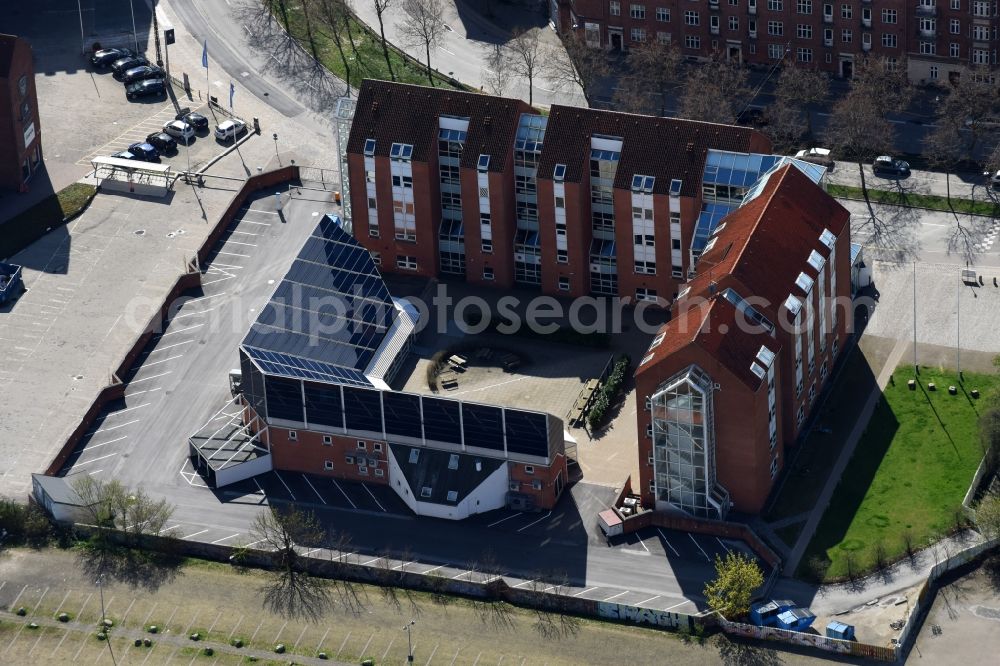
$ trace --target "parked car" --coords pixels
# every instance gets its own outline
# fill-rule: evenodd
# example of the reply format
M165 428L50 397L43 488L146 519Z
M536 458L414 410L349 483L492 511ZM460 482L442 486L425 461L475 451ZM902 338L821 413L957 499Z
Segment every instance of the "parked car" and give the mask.
M138 158L134 154L127 150L114 153L109 157L120 159L129 160L137 160Z
M197 131L204 130L208 130L209 126L209 122L208 118L201 114L196 112L186 112L176 116L176 120L181 120L191 125Z
M177 120L166 122L162 131L186 144L195 138L195 132L191 125L183 121Z
M831 156L831 150L818 147L808 149L804 149L797 152L794 157L800 160L827 167L827 169L832 170L835 164Z
M910 167L908 163L902 160L899 160L886 155L876 157L872 165L874 174L881 177L898 178L908 176L910 172Z
M137 158L143 161L158 161L159 157L159 151L152 145L145 142L138 142L129 146L128 151L133 154Z
M166 77L163 69L159 67L150 65L143 65L127 70L122 77L122 82L126 84L142 80L158 78L162 79Z
M150 64L146 57L138 56L127 56L114 61L111 67L115 80L121 80L124 75L128 70L141 66Z
M247 131L247 124L241 120L235 119L231 119L223 122L216 127L215 132L216 138L222 141L234 140L243 134Z
M130 49L124 48L109 48L96 51L91 57L90 61L94 66L103 68L109 66L115 61L135 55Z
M994 189L1000 189L1000 170L993 172L987 171L982 174L987 180L988 184Z
M146 79L126 85L126 98L133 99L140 97L156 95L163 95L167 92L164 79Z
M156 148L162 154L176 151L177 147L177 143L174 138L164 132L155 132L148 135L145 141Z

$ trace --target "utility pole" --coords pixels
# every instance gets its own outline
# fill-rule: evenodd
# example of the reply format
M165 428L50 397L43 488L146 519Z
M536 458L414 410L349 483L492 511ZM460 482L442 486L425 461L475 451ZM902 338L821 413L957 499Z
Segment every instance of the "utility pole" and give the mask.
M961 278L957 283L957 301L956 316L957 322L956 343L957 365L959 380L961 383L962 376L961 365L960 318L961 295L962 283Z
M411 636L411 627L415 624L415 620L411 619L408 625L403 626L403 630L407 632L408 646L408 654L407 663L413 663L414 659L413 652Z
M915 375L919 375L919 370L917 362L917 295L916 272L916 263L914 260L913 265L913 362Z
M154 40L157 66L163 67L163 59L161 55L161 49L159 32L156 11L154 2L152 15L153 23Z
M81 37L81 53L84 54L86 53L85 40L83 23L82 16L82 11L81 0L77 0L78 4L78 10L80 27Z
M129 0L132 23L135 49L137 56L140 52L137 37L136 27L135 22L134 9L133 0Z

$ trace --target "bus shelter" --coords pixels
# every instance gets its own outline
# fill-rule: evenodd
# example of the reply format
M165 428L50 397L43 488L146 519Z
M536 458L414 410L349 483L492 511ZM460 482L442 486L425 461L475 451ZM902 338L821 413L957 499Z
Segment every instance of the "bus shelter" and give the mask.
M165 197L171 186L174 178L170 165L153 163L110 157L96 157L91 160L98 186L105 191L118 191L146 195Z

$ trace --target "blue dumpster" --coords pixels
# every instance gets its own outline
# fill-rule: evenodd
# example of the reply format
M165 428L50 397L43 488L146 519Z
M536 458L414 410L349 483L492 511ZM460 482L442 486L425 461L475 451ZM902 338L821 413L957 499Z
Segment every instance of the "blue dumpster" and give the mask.
M776 626L778 615L794 607L794 602L787 600L773 600L765 602L759 602L752 605L750 612L750 619L752 623L758 626Z
M21 266L12 264L0 263L0 305L15 298L23 292L22 270Z
M782 629L797 631L802 631L810 627L816 618L808 608L793 608L778 615L777 622L777 626Z
M831 621L826 627L826 631L825 633L827 637L845 640L855 640L855 630L853 625L849 625L836 621Z

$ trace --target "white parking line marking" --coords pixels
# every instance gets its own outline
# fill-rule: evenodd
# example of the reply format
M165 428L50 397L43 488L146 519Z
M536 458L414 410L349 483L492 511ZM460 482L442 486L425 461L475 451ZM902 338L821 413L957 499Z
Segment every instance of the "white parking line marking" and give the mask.
M588 592L598 589L597 587L591 587L580 591L572 595L573 597L577 597L587 593Z
M152 403L145 403L132 407L130 407L119 410L113 412L109 412L106 417L107 418L121 414L132 410L141 408L149 405Z
M243 258L248 258L251 256L249 255L236 253L221 251L221 250L216 252L216 254L221 254L240 257Z
M101 428L97 430L92 431L84 435L88 437L96 434L113 430L133 424L139 422L139 418L128 422L106 428Z
M527 580L520 583L512 586L514 588L518 588L524 585L527 585L535 581L532 578L531 580Z
M500 524L505 521L523 514L520 511L497 521L488 525L488 527L493 527Z
M248 246L252 247L256 247L257 245L253 243L240 242L236 241L230 239L230 240L225 241L225 244L231 244Z
M125 396L127 398L146 393L151 392L162 390L162 387L159 387L130 393L126 393Z
M376 557L363 563L362 562L362 566L366 566L381 559L380 557Z
M187 540L204 533L210 530L206 529L205 529L198 532L183 537L183 540Z
M682 602L669 607L663 610L666 612L678 607L691 603L693 603L689 600L686 600Z
M152 362L147 362L142 364L142 369L174 360L178 359L183 357L183 354L173 356L160 360Z
M362 482L361 485L368 493L383 512L387 512L387 511L367 486Z
M276 477L280 480L285 487L291 497L293 501L297 501L296 497L292 492L290 488L277 471L274 472Z
M639 537L639 542L647 553L649 553L650 552L648 548L641 537Z
M170 374L173 371L167 371L167 372L136 380L135 379L129 382L129 386L130 385L147 381L160 377Z
M630 591L626 590L606 598L606 599L603 600L606 602L624 595L628 593Z
M116 453L109 454L96 458L85 461L77 461L73 466L74 468L83 465L88 464L104 459L117 455L118 455L118 452L114 452Z
M650 598L645 600L645 601L640 602L630 605L637 606L641 606L650 602L654 600L655 599L659 598L660 594Z
M425 575L442 568L446 566L447 565L439 565L434 567L433 567L423 572L422 571L422 575Z
M169 330L165 332L160 335L161 339L166 336L181 333L201 327L205 325L205 323L199 323L185 328L174 330Z
M226 537L221 538L211 542L211 544L218 544L223 541L239 536L240 533L236 533Z
M314 492L323 504L326 505L327 503L326 501L318 491L309 480L307 476L304 473L302 476L306 482Z
M670 543L663 532L657 527L657 531L664 542L673 552L676 557L679 557L679 553Z
M464 571L459 573L452 577L452 580L455 580L467 575L468 575L472 572L469 571Z
M195 340L191 339L165 346L155 348L146 354L147 356L152 354L176 347L194 342ZM149 364L142 364L145 365L151 365Z
M331 479L331 480L345 498L351 504L352 508L357 509L357 507L351 499L337 482L335 479Z
M245 231L243 231L235 229L232 229L228 231L228 233L233 234L239 234L255 236L259 236L261 234Z
M122 436L112 440L110 440L96 444L92 444L88 443L81 451L81 452L99 447L127 439L128 435Z
M241 219L239 224L253 224L263 226L272 226L271 223L267 223L256 221L245 219ZM259 211L262 212L267 212L265 211ZM276 214L274 213L268 213L271 214Z
M546 515L528 524L517 530L519 533L526 529L527 529L540 522L550 517L552 513L551 509Z
M715 537L719 544L723 546L723 547L727 552L729 555L732 552L725 543L721 541L722 540L717 537Z
M245 547L250 548L265 541L266 541L266 539L262 539L251 543Z
M690 533L687 534L691 540L701 552L706 559L707 562L711 563L711 560L706 553Z

